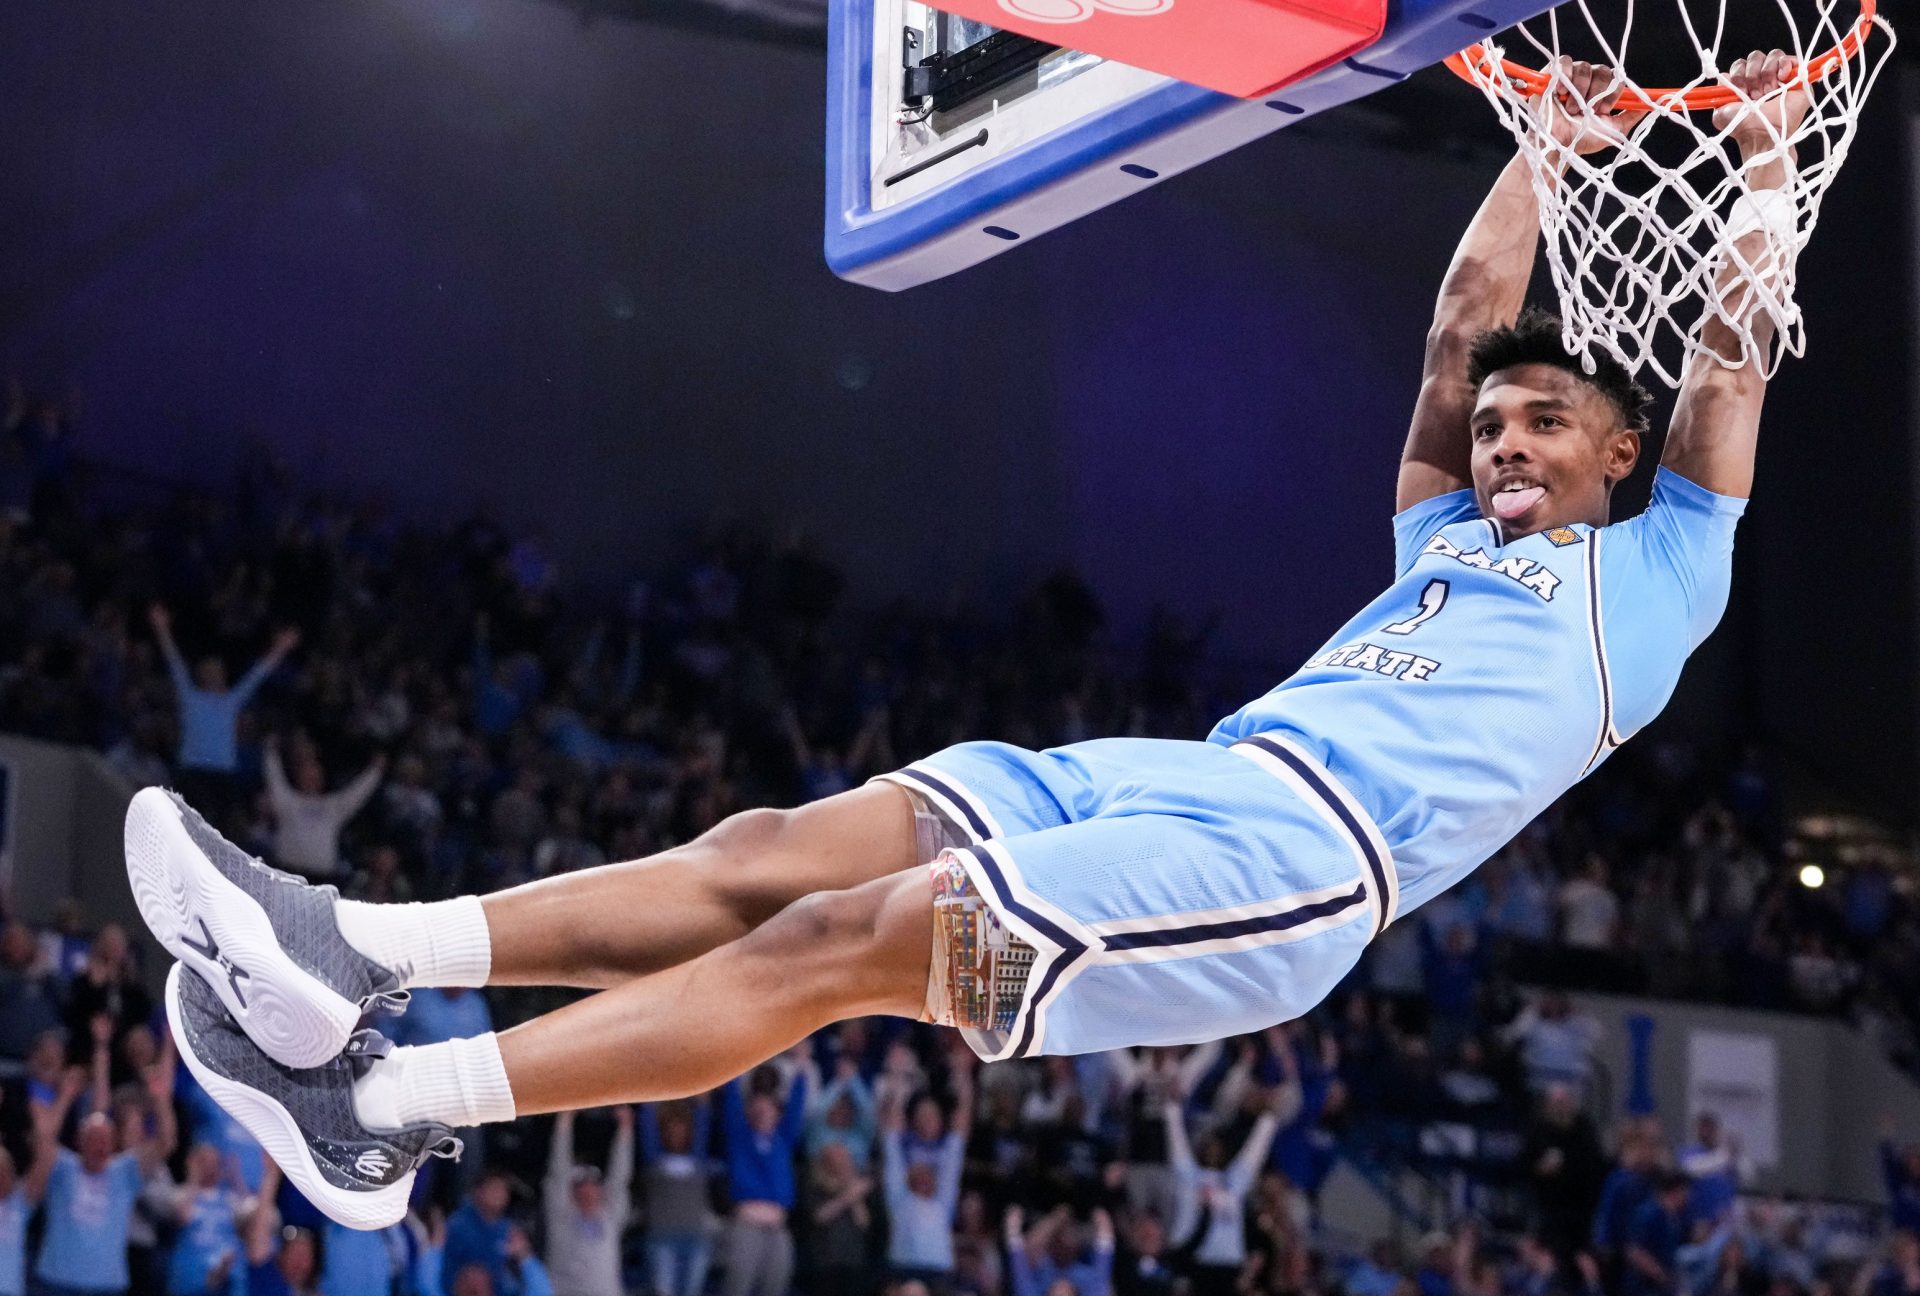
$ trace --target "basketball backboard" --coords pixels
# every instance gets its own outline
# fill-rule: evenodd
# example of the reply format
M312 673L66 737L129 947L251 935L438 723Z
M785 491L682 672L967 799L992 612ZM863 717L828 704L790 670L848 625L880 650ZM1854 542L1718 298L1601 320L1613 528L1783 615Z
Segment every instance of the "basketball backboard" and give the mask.
M1385 88L1488 35L1553 7L1554 0L1392 0L1379 38L1334 63L1251 99L1237 98L930 7L916 0L830 0L826 252L831 269L850 281L897 291L952 274L1305 117ZM1137 24L1172 5L1138 0L1048 0L1108 17L1126 9Z

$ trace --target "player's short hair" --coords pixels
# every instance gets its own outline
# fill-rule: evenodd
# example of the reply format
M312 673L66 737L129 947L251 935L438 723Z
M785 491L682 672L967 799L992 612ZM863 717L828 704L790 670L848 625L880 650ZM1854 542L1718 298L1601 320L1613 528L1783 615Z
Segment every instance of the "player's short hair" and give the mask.
M1513 325L1486 330L1476 337L1470 346L1468 379L1477 390L1491 374L1520 365L1543 364L1560 368L1598 390L1615 408L1627 430L1642 434L1649 429L1653 396L1624 365L1602 351L1595 354L1595 372L1588 373L1579 357L1567 350L1562 339L1562 323L1554 313L1535 307L1526 308Z

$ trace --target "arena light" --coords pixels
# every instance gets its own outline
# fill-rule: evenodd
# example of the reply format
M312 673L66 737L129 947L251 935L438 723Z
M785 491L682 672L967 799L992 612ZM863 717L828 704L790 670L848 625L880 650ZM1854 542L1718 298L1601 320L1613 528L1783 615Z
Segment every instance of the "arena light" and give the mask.
M1799 870L1798 877L1802 885L1810 889L1816 889L1822 886L1825 880L1824 870L1818 865L1809 863L1805 865Z

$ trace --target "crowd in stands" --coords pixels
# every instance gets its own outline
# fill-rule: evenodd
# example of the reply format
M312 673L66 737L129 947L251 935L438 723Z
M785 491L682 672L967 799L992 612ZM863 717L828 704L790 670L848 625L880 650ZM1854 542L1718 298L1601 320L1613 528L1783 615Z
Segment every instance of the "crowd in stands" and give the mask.
M1618 989L1853 1017L1911 1061L1920 910L1881 861L1856 860L1815 891L1787 867L1794 844L1762 751L1715 765L1676 741L1631 745L1463 885L1387 931L1340 993L1310 1019L1213 1045L981 1066L946 1034L886 1018L843 1023L702 1099L473 1130L463 1162L424 1175L416 1215L383 1235L333 1227L281 1183L270 1160L179 1068L147 987L153 954L71 906L37 928L9 913L0 948L0 1296L91 1291L556 1296L838 1293L902 1296L1148 1296L1346 1292L1348 1296L1920 1292L1920 1154L1885 1145L1892 1226L1882 1258L1842 1265L1796 1217L1741 1208L1742 1152L1710 1119L1675 1147L1657 1119L1597 1120L1617 1109L1595 1071L1596 1028L1561 990ZM999 615L860 602L816 549L721 526L617 592L570 589L540 543L478 517L444 528L307 493L264 457L225 491L110 502L75 456L76 417L12 383L0 395L0 731L95 747L130 784L171 784L249 851L363 899L400 901L497 888L687 842L738 809L821 798L951 741L991 736L1037 748L1107 734L1196 737L1264 682L1209 667L1205 632L1157 615L1138 646L1117 646L1091 589L1068 573L1044 581ZM1348 1237L1320 1207L1334 1165L1405 1161L1408 1131L1438 1118L1510 1130L1512 1154L1418 1241ZM392 1029L402 1044L476 1035L554 1005L557 992L421 990Z

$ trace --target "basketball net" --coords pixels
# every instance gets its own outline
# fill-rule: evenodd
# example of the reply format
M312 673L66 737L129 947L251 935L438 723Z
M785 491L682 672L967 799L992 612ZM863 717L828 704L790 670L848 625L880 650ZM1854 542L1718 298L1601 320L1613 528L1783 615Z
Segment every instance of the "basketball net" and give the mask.
M1775 155L1787 157L1785 186L1757 200L1731 133L1711 127L1713 106L1757 103L1725 82L1721 71L1749 51L1723 48L1727 4L1759 7L1754 0L1722 0L1712 29L1696 23L1687 0L1674 0L1700 64L1692 81L1669 89L1646 89L1632 79L1627 56L1634 23L1635 0L1624 0L1625 20L1611 36L1591 10L1621 6L1574 0L1587 31L1565 18L1569 48L1562 50L1562 9L1513 30L1508 39L1531 48L1545 73L1506 63L1492 41L1462 52L1449 66L1480 89L1520 147L1531 172L1568 348L1592 366L1596 347L1637 373L1647 368L1676 388L1692 357L1704 354L1733 369L1755 360L1770 378L1786 354L1804 354L1805 324L1795 303L1796 259L1817 226L1823 195L1847 158L1861 109L1893 46L1893 31L1868 0L1818 0L1817 18L1797 18L1787 0L1773 0L1792 33L1792 45L1781 44L1813 102L1802 124L1787 135L1760 109ZM1620 107L1650 110L1609 149L1580 157L1545 133L1542 95L1572 94L1558 66L1563 53L1618 69L1622 79ZM1700 341L1706 319L1717 318L1739 339L1739 355L1727 356ZM1773 326L1764 346L1754 333L1762 319ZM1765 234L1764 252L1750 239L1734 244L1756 230Z

